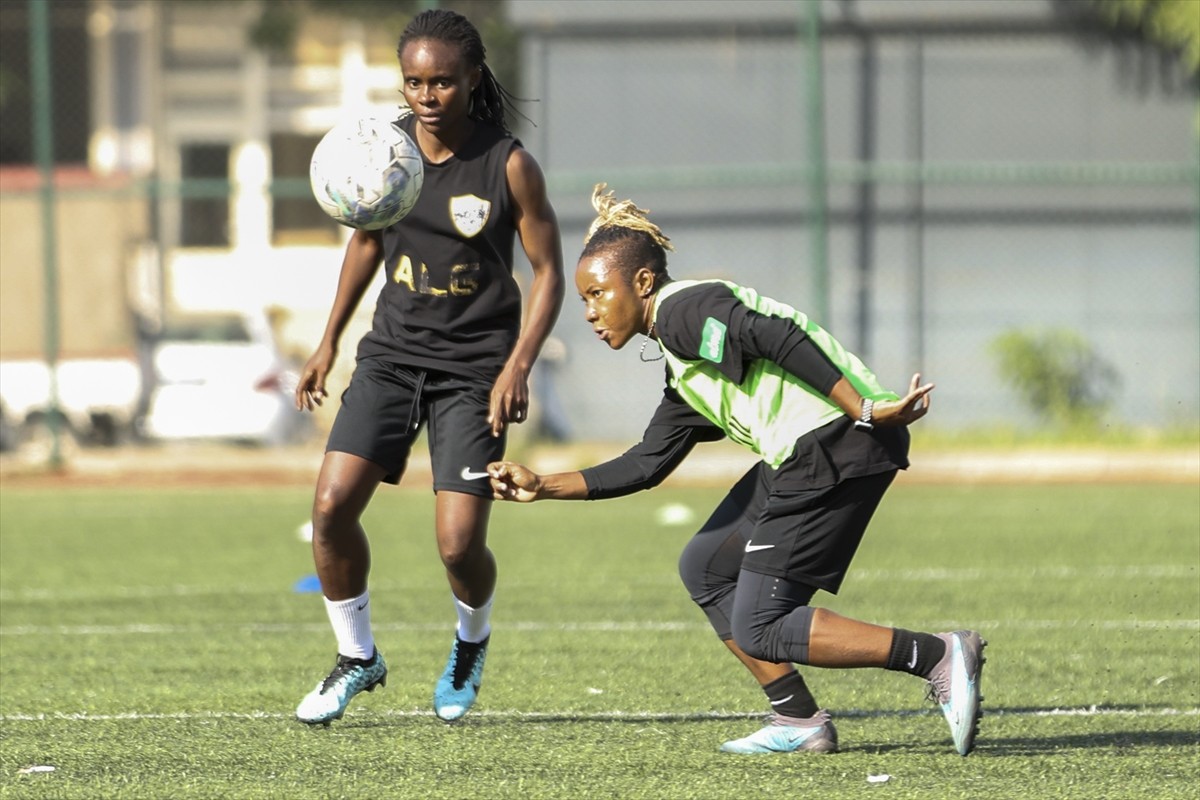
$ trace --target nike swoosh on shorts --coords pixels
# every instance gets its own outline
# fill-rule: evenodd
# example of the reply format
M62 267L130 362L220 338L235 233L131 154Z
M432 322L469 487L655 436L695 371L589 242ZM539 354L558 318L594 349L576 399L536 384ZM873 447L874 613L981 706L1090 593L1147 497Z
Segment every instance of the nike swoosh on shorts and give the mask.
M768 549L775 547L775 545L752 545L749 541L745 546L745 552L751 552Z
M477 480L489 477L487 472L474 472L468 467L464 467L461 473L462 480Z

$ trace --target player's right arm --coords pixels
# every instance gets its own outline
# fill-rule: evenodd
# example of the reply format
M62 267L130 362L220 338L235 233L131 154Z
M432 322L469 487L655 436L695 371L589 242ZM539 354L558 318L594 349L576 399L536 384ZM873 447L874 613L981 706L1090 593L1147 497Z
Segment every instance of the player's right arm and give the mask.
M382 261L383 255L382 234L377 231L355 230L349 241L343 260L333 304L321 342L303 367L295 393L295 403L298 410L312 410L323 403L323 399L328 396L325 382L336 358L340 339Z
M511 462L495 462L488 466L494 499L529 502L542 499L578 500L615 498L657 486L683 461L698 442L723 439L723 432L685 404L675 391L668 388L640 442L615 459L575 472L540 475L525 466Z
M521 502L530 502L543 499L578 500L587 499L589 489L581 471L541 475L520 464L505 461L488 464L488 470L494 499Z

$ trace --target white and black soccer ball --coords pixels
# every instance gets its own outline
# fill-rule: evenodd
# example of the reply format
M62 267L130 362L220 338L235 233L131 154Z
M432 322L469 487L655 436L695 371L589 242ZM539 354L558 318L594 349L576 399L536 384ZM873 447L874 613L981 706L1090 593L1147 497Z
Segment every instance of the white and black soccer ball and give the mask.
M419 150L411 138L393 122L375 117L365 117L343 121L336 125L321 139L314 151L310 167L310 181L314 196L321 208L338 223L365 230L380 230L400 220L410 212L417 202L423 181L423 161Z

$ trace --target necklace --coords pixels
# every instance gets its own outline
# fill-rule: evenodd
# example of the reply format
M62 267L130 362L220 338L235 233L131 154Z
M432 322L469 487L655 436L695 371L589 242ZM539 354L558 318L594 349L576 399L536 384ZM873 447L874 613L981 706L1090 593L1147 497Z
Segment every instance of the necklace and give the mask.
M653 339L655 326L652 322L646 337L642 344L639 353L639 357L642 362L651 363L665 358L665 354L662 350L661 344L656 341L658 340ZM652 358L647 358L645 354L646 347L651 341L655 341L659 348L659 356Z

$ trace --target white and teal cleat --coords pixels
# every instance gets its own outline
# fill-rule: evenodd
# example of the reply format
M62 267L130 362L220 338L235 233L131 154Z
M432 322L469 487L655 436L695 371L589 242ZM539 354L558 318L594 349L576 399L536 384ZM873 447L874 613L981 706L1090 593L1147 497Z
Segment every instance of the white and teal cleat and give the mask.
M315 689L303 698L296 710L296 717L302 722L312 725L321 724L327 726L333 721L342 717L351 699L362 691L373 691L375 686L386 686L387 666L382 656L377 649L370 660L352 658L339 654L334 669Z
M837 753L837 732L827 711L821 711L809 719L800 720L775 716L769 724L746 737L725 742L720 748L721 752L743 754L786 753L792 752Z
M952 633L937 634L946 644L946 653L928 676L928 697L939 705L949 726L956 751L964 757L973 750L982 714L982 696L980 692L981 671L986 660L982 655L987 642L975 631L957 631Z
M481 685L483 670L490 636L478 643L464 642L456 637L447 665L435 688L433 701L436 715L445 722L453 722L463 717L476 702Z

